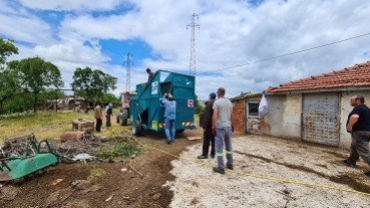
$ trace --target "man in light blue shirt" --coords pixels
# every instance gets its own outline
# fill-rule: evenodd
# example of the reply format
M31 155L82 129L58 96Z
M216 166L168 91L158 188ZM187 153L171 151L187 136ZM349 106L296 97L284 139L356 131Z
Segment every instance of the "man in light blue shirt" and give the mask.
M170 94L165 93L163 98L160 99L160 104L165 106L164 119L165 117L165 133L167 137L167 143L169 144L174 142L176 129L175 127L176 121L176 101L174 101L172 95Z

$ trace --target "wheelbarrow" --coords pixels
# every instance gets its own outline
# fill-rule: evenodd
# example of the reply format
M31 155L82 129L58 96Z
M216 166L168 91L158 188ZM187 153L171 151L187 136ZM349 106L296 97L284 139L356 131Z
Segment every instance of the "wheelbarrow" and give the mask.
M53 151L49 144L45 139L39 143L32 141L26 144L24 148L23 155L19 156L0 159L0 182L10 181L12 180L19 179L33 173L50 166L55 165L59 163L59 155ZM45 146L42 146L43 143ZM46 150L44 150L46 146Z

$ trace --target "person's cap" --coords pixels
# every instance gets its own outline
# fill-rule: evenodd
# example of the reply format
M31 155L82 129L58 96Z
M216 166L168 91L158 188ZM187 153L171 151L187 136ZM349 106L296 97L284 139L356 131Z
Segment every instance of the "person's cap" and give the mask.
M149 68L146 69L147 73L148 72L152 70Z
M215 99L216 98L216 94L212 92L212 94L211 92L209 96L211 97L209 98Z

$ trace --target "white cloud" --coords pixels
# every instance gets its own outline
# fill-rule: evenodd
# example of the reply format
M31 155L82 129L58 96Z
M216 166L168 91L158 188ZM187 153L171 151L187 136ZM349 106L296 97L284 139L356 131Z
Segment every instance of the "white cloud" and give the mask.
M10 39L27 42L34 44L41 44L39 45L49 44L53 42L52 34L52 30L50 26L42 20L37 17L33 15L28 13L24 8L16 8L11 6L5 2L0 2L0 34Z
M86 38L94 38L126 40L134 38L140 38L149 44L155 53L160 55L163 59L157 60L145 59L143 63L154 68L181 70L188 68L189 50L189 30L185 30L185 25L190 22L190 15L194 12L199 12L201 29L197 32L197 67L199 72L217 69L266 58L326 43L368 32L366 28L370 18L366 11L370 11L370 3L366 1L346 1L342 0L330 1L315 0L303 3L297 0L287 1L266 1L256 8L242 1L163 1L159 0L154 3L157 7L153 11L153 2L143 1L134 1L136 9L129 13L95 18L89 15L80 17L73 17L66 19L63 23L62 31L71 31L80 34ZM231 95L236 95L243 91L261 91L266 88L267 84L276 85L285 81L344 67L364 60L363 54L370 50L369 47L364 47L369 41L365 37L353 41L283 58L261 63L219 71L223 75L223 79L210 76L203 76L198 79L198 94L204 94L204 88L210 89L210 82L213 90L223 83L234 83L237 89L229 91Z
M63 0L46 0L48 1L42 0L18 0L20 3L26 7L33 9L47 10L60 11L71 11L76 10L95 11L99 11L114 10L116 7L125 2L126 1L118 0Z
M360 34L370 32L367 28L370 21L370 2L363 0L357 1L335 0L325 1L319 0L305 1L295 0L285 1L267 0L257 7L252 6L245 1L197 0L182 1L168 0L160 0L152 1L139 0L130 2L134 9L118 13L95 16L87 12L70 14L62 21L55 35L44 22L34 17L30 25L33 30L44 28L44 33L35 33L27 27L27 22L21 18L12 20L6 19L8 23L6 30L0 28L1 33L19 35L14 38L37 43L32 52L56 63L69 74L77 66L90 66L99 67L119 78L119 92L124 90L125 75L123 67L108 65L109 57L103 54L97 41L104 39L113 39L123 41L139 39L147 43L159 59L144 58L141 66L135 66L132 75L132 86L146 79L144 69L148 66L154 69L188 70L190 31L185 28L190 22L191 13L196 12L200 15L199 23L202 27L196 31L197 51L197 69L200 74L197 78L197 95L206 98L210 91L214 91L221 86L226 88L229 96L239 95L241 91L261 91L271 85L276 85L294 79L339 69L370 59L370 36L311 51L264 62L217 71L219 76L210 75L201 73L213 70L279 55L335 41ZM35 1L19 0L27 7L36 9L53 10L113 10L123 2L113 1L56 1ZM59 40L43 45L43 39L49 39L53 34ZM10 25L18 21L22 23L19 27ZM7 17L0 16L0 23ZM0 8L0 14L6 16ZM46 34L36 36L31 34ZM83 45L86 41L92 43Z
M63 42L56 44L48 46L36 46L34 49L35 53L42 57L50 60L69 63L73 64L98 66L110 60L110 58L101 53L101 49L100 46L93 45L92 47L84 45L83 46L83 42L77 42L72 41L68 42Z

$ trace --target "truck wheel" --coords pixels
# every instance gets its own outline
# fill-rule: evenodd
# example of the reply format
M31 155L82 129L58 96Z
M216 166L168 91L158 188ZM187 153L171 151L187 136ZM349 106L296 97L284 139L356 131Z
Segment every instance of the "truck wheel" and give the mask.
M126 126L127 124L127 120L128 120L127 116L122 116L120 120L120 125L122 126Z
M140 136L142 132L143 129L141 123L139 121L135 121L132 127L132 135L135 136Z
M128 109L123 109L122 111L122 115L120 117L120 124L121 126L125 126L127 125L128 115Z

